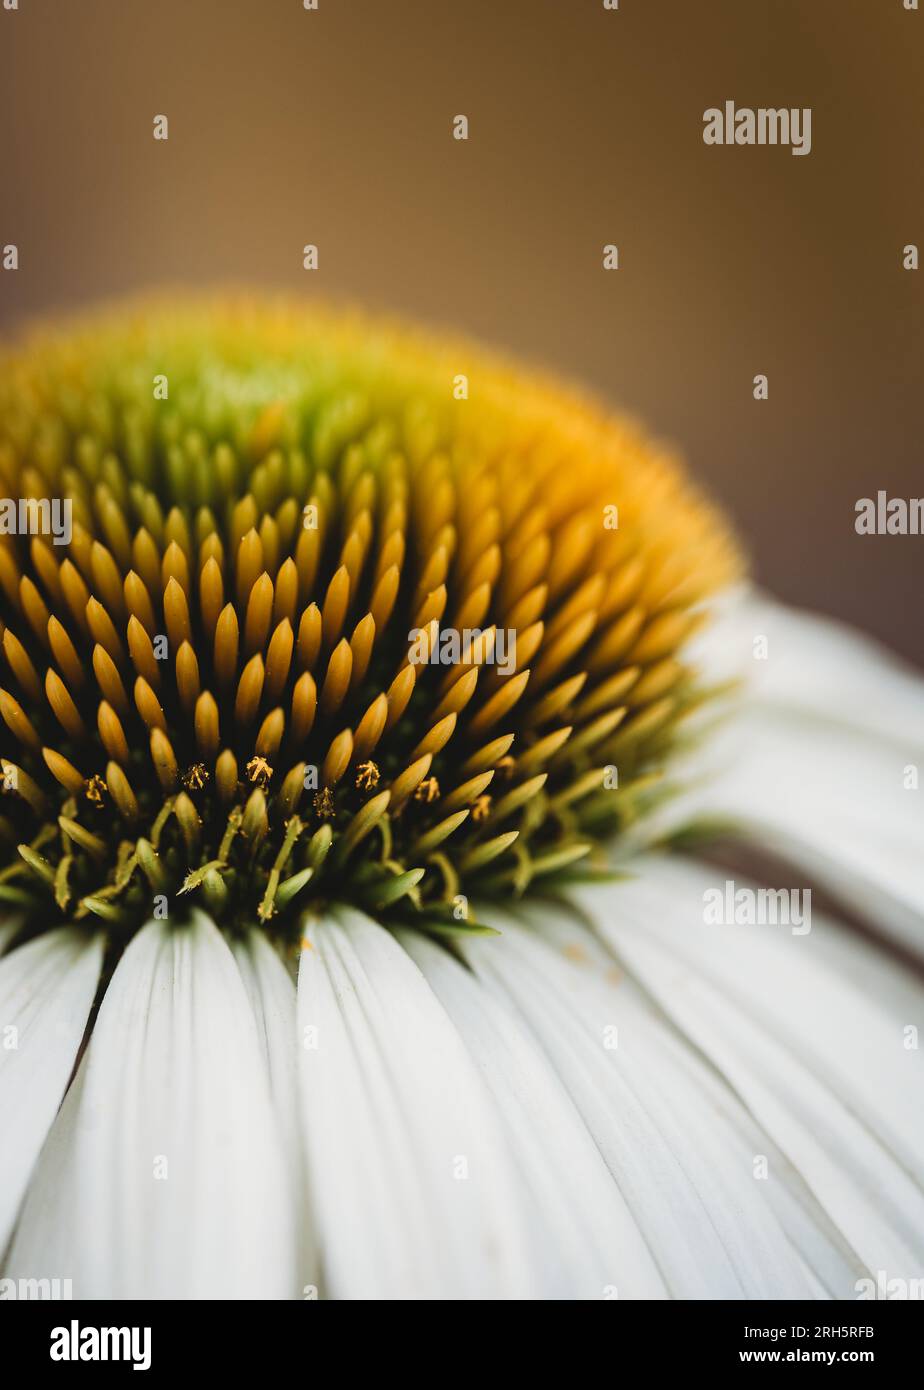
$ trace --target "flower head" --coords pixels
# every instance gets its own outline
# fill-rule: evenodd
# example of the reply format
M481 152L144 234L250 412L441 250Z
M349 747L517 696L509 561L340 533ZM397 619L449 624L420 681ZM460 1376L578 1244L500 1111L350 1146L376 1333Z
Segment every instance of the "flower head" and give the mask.
M385 913L412 909L422 929L458 929L458 905L470 892L507 894L562 875L637 814L663 770L680 721L703 694L678 651L701 619L702 600L737 573L738 553L723 523L670 458L626 421L465 344L425 340L396 327L277 305L225 302L188 311L163 308L88 322L8 355L0 389L0 476L7 496L70 504L69 545L47 534L5 535L0 553L6 669L1 693L6 784L19 800L9 819L2 893L45 922L98 916L123 935L150 916L152 899L201 904L229 927L258 918L275 931L297 933L296 913L335 898Z
M740 560L724 523L662 450L593 403L463 344L422 339L396 327L282 305L228 302L187 310L142 308L47 336L7 354L0 377L0 571L5 858L0 861L0 1240L4 1279L67 1278L76 1297L855 1297L862 1289L911 1285L924 1257L917 987L888 961L887 940L920 952L924 884L909 792L923 756L920 683L846 635L730 588ZM785 932L734 907L778 899L674 853L720 821L842 899L880 936L874 948L818 912ZM697 741L682 735L703 699L755 664L735 718ZM756 633L772 660L751 661Z

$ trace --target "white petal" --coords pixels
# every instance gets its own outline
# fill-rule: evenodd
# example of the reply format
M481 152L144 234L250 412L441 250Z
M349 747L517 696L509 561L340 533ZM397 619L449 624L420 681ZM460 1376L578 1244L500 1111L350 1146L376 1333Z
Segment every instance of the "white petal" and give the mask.
M532 925L526 930L496 912L485 919L503 929L502 939L462 939L461 950L485 983L513 1002L543 1048L583 1117L646 1240L672 1296L698 1298L805 1296L808 1290L800 1264L752 1178L750 1159L730 1152L732 1138L691 1077L672 1057L666 1031L625 979L617 986L597 968L582 969L568 956L588 953L593 940L573 924L556 950L536 935L561 916L551 904L532 904L522 914ZM558 932L569 929L559 920Z
M292 977L263 930L251 929L243 937L234 939L232 946L254 1013L267 1067L273 1103L280 1125L283 1153L290 1166L293 1200L291 1224L298 1248L298 1283L301 1290L318 1285L317 1255L310 1227L307 1197L307 1174L304 1162L298 1113L297 1078L298 1042L296 1019L296 990Z
M252 928L242 937L234 939L231 944L252 1009L275 1103L288 1136L294 1137L298 1130L296 1106L296 994L294 982L282 961L262 930Z
M443 948L415 932L399 935L458 1029L497 1103L508 1143L521 1175L523 1196L530 1201L530 1221L542 1298L602 1298L616 1288L622 1298L666 1296L666 1289L637 1226L577 1110L528 1030L517 1022L516 1015Z
M357 1298L487 1298L531 1295L536 1284L514 1171L493 1104L461 1040L415 964L390 933L357 912L343 909L306 930L311 945L302 952L298 988L304 1130L328 1287L335 1296Z
M104 997L89 1047L44 1151L13 1243L8 1272L15 1277L71 1277L76 1298L251 1298L296 1296L294 1244L290 1227L289 1178L252 1011L235 960L216 927L200 913L187 928L152 921L129 943Z
M767 1177L755 1177L760 1192L803 1266L809 1297L832 1298L846 1289L853 1290L857 1279L868 1275L868 1271L812 1195L798 1172L748 1113L717 1072L704 1065L699 1053L685 1038L670 1036L670 1044L675 1063L681 1071L688 1071L695 1086L696 1102L712 1130L721 1116L724 1150L717 1161L722 1168L747 1169L756 1175L756 1163L766 1159Z
M102 936L64 927L43 934L0 960L0 1112L3 1122L3 1140L0 1146L0 1255L5 1248L31 1172L64 1095L82 1039L99 980L103 953Z
M805 714L813 714L852 727L855 731L886 735L910 746L924 747L924 729L921 722L922 677L880 644L847 625L830 618L790 607L759 591L743 591L716 606L716 620L704 627L688 652L706 673L745 678L754 699ZM756 660L754 644L757 636L767 639L767 657Z
M905 1047L905 1026L920 1016L921 992L913 1018L892 1014L860 984L834 967L845 948L846 932L833 950L821 945L832 928L813 913L811 934L797 937L781 926L720 926L703 921L704 891L724 885L726 873L674 861L649 859L639 864L636 881L578 890L576 896L623 962L646 984L668 1016L717 1067L801 1176L862 1262L871 1270L886 1269L891 1276L915 1277L924 1256L924 1213L920 1052ZM854 949L861 961L868 949L858 942ZM852 1290L838 1289L837 1297L853 1297ZM895 989L892 996L907 998L907 991Z
M649 837L701 817L733 820L746 838L786 859L878 930L924 954L924 682L872 643L840 626L762 599L735 604L700 644L697 653L706 678L731 664L747 677L747 688L740 712L717 736L707 741L687 766L688 792L666 806L645 831ZM766 659L754 660L752 643L761 636L768 642ZM907 786L916 768L919 787Z

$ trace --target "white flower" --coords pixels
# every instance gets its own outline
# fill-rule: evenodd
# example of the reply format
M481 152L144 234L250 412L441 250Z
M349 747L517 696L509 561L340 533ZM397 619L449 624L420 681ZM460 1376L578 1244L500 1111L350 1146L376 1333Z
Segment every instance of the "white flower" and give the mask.
M485 910L500 936L463 939L452 950L416 932L389 931L351 907L306 924L297 983L260 929L232 942L200 911L185 930L153 920L130 941L90 1018L104 959L102 937L62 927L8 951L0 961L0 1240L5 1278L71 1278L75 1297L438 1298L856 1298L864 1278L920 1279L924 1265L920 1027L924 994L908 962L924 945L923 791L913 785L924 754L922 683L871 645L828 623L752 598L734 605L699 648L704 676L745 669L752 679L739 718L713 735L683 794L637 831L634 853L613 882L573 887L567 902L525 898L507 911ZM704 921L704 893L728 880L756 891L745 875L658 844L701 819L733 819L744 842L774 854L771 886L815 890L810 930L799 934L780 924ZM767 637L768 660L752 659L754 636Z

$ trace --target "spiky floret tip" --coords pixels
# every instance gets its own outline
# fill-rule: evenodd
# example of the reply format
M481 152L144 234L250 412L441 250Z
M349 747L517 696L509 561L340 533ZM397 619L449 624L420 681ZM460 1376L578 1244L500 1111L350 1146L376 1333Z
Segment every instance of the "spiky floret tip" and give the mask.
M703 600L738 572L738 552L724 524L671 459L631 425L582 398L462 343L427 341L398 328L275 304L225 303L184 311L147 307L59 332L7 353L0 376L0 489L11 502L27 501L38 525L1 535L3 784L10 797L0 827L7 848L0 893L37 922L97 917L123 933L149 917L153 902L203 902L219 920L292 930L298 910L333 896L440 931L473 926L463 907L469 895L517 892L562 878L639 813L664 767L680 721L702 695L680 649L703 617ZM51 534L54 504L70 508L70 540Z

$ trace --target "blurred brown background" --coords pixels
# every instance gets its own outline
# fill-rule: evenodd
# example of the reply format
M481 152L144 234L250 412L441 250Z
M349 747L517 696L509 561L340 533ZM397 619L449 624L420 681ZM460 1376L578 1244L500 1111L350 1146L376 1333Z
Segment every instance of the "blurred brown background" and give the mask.
M468 331L585 381L680 445L698 474L730 510L753 551L757 576L780 595L856 621L920 662L924 656L921 585L924 537L857 537L853 503L883 487L893 496L921 496L923 273L901 269L901 247L924 242L921 98L924 87L924 12L906 12L901 0L625 0L611 13L597 0L322 0L316 13L292 0L21 0L17 13L0 10L0 98L3 114L0 243L18 243L22 268L0 274L0 310L7 333L28 317L155 285L255 283L353 299ZM702 111L731 99L739 106L811 106L813 152L797 159L785 148L707 148L702 141ZM619 245L619 272L601 269L602 245ZM320 246L319 272L301 269L305 242ZM769 375L769 401L752 400L752 376ZM457 112L470 118L468 143L450 138ZM169 142L152 140L154 115L169 116Z

